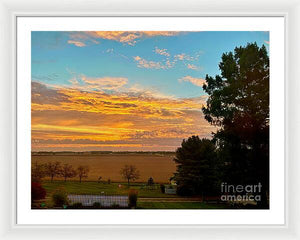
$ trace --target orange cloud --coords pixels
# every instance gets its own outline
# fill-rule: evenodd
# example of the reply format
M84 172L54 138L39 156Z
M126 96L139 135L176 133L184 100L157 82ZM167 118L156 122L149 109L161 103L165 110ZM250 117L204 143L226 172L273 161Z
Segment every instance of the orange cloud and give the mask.
M128 83L128 79L124 77L88 77L84 75L76 75L76 73L70 73L74 76L68 81L71 83L71 87L70 85L64 86L66 85L48 85L50 86L59 89L75 89L85 91L97 91L112 90L116 90L122 87Z
M205 79L199 78L195 78L190 76L186 76L181 78L180 77L179 82L189 82L197 86L198 86L202 87L205 82L206 82Z
M127 84L128 80L127 78L121 77L110 77L94 78L83 76L81 76L81 80L85 83L84 84L83 88L86 90L94 89L103 90L111 90L119 88Z
M74 32L70 33L70 38L74 40L79 39L83 39L93 41L97 44L99 42L95 39L104 39L111 40L130 45L135 45L138 39L154 37L159 36L163 36L167 37L174 36L179 34L179 32L171 31L88 31L84 32Z
M117 150L119 146L124 146L124 149L144 149L153 150L157 149L174 150L178 147L183 138L193 135L199 135L205 137L209 137L214 128L205 121L201 109L206 100L205 96L197 98L179 98L170 97L137 87L123 91L114 91L109 94L101 91L77 89L73 86L56 88L33 82L32 86L32 150L41 150L65 148L76 149L112 149ZM99 79L86 77L82 79L88 84L98 84ZM118 79L123 85L126 81Z
M69 40L68 41L69 44L73 44L78 47L84 47L87 45L84 43L79 41Z

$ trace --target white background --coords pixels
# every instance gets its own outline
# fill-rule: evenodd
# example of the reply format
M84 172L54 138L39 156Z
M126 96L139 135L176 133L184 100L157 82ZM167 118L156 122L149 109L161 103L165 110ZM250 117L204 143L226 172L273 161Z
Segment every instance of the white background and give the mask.
M285 98L284 85L284 35L284 17L254 18L207 17L169 18L119 18L115 17L105 18L47 18L27 18L18 18L17 44L17 63L18 69L17 88L18 92L17 97L17 123L18 130L17 149L18 153L17 166L17 224L24 224L203 224L207 225L215 224L285 224L284 211L284 182L285 163L284 148L285 144L284 137ZM271 138L270 167L270 210L98 210L89 211L85 210L70 210L66 211L60 210L30 210L30 180L31 140L30 136L31 126L30 122L31 110L31 93L30 89L31 83L30 39L31 31L39 31L55 31L126 30L136 30L151 31L155 30L184 31L270 31L270 93L271 99L270 103L271 111L270 134Z

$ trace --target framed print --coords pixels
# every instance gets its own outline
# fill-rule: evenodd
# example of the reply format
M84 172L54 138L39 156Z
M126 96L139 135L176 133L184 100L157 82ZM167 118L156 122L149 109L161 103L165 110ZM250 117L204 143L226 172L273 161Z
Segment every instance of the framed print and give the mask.
M151 219L138 217L147 209L147 216L161 215L155 223L215 224L217 219L207 220L212 216L218 215L220 224L225 217L227 223L270 224L284 224L284 154L283 144L284 124L283 89L274 83L284 77L284 18L238 18L238 26L235 19L229 18L173 17L165 18L130 17L122 18L84 18L19 17L17 25L18 71L25 72L28 68L28 79L18 81L18 129L18 155L24 154L23 161L18 163L19 184L21 193L17 193L17 218L19 223L50 224L56 223L95 224L134 224L151 223ZM95 222L99 210L104 217ZM260 220L248 218L254 214L258 216ZM173 214L182 216L178 218L169 218ZM89 220L81 222L85 214ZM201 215L205 221L197 220Z
M147 13L119 14L108 10L100 14L15 14L9 27L13 37L10 55L13 63L7 62L3 64L13 71L7 77L13 80L6 87L10 87L11 122L6 131L12 141L7 146L10 174L10 225L16 233L25 228L34 228L40 235L39 227L60 229L64 235L78 227L78 237L91 229L90 236L96 236L101 229L107 231L137 231L139 236L153 230L149 237L174 231L181 237L191 232L191 238L213 236L214 229L227 239L233 231L237 237L254 229L262 234L256 238L274 238L271 232L281 238L296 230L297 226L290 209L298 195L290 201L291 192L290 177L295 176L297 164L292 160L296 154L296 129L297 110L290 112L292 98L296 97L293 79L297 71L288 54L294 43L290 38L290 20L292 15L289 11L276 14L171 14Z

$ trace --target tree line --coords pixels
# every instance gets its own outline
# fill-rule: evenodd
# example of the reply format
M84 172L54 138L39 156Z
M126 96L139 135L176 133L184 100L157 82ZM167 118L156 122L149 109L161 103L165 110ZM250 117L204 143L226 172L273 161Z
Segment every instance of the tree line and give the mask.
M217 131L212 134L212 139L201 139L197 136L193 136L182 142L181 147L177 149L174 161L177 163L177 170L173 177L176 181L178 186L178 193L182 195L212 195L220 192L220 182L226 182L230 184L254 184L261 183L263 187L262 194L262 201L257 204L263 207L267 207L267 197L269 193L269 74L269 57L265 46L260 47L255 43L249 43L244 47L236 47L233 52L224 53L219 64L221 74L214 77L206 75L206 82L203 86L203 90L207 93L208 97L206 104L202 109L205 119L212 125L217 127Z
M40 182L41 179L45 177L50 177L52 183L55 177L63 177L65 182L69 178L73 178L77 176L81 184L83 178L88 178L89 168L90 167L81 165L79 166L75 169L71 164L67 164L67 163L62 165L59 161L55 161L57 162L50 162L43 164L38 164L37 162L32 166L31 173L32 182Z
M89 171L89 167L80 165L75 169L72 165L67 163L62 165L59 161L54 162L50 162L43 164L38 164L36 161L33 165L31 171L31 182L40 182L42 178L46 177L50 177L52 183L55 177L63 177L65 182L69 178L79 177L80 184L83 178L87 178ZM134 181L140 178L140 173L138 169L133 165L126 165L120 170L120 174L127 182L128 186L130 185L130 181ZM98 179L98 183L102 179L101 175ZM152 177L151 179L152 183L153 181Z

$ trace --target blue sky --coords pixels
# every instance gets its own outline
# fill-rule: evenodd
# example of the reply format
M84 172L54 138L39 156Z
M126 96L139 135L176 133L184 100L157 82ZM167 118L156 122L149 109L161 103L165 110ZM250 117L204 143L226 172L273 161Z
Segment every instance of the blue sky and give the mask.
M269 49L269 32L263 32L115 32L32 32L31 38L32 104L32 150L70 150L74 151L97 150L127 150L150 151L159 150L174 151L180 144L183 139L193 135L210 138L215 128L207 123L200 108L206 103L206 96L202 88L206 74L213 76L219 73L218 65L224 52L233 51L235 47L255 42L260 46L264 45Z
M68 32L32 32L32 78L39 82L44 82L48 84L69 84L69 80L76 74L82 74L89 77L124 77L128 78L128 87L138 84L144 87L158 89L164 94L179 97L194 97L203 93L201 86L195 87L195 85L189 82L183 82L177 81L185 76L190 76L194 78L205 78L206 74L211 75L215 75L219 73L218 64L220 61L222 53L231 51L237 46L244 46L249 42L257 42L258 46L264 44L268 46L269 37L267 32L186 32L173 36L158 36L139 39L134 45L113 40L100 38L96 38L97 44L88 40L80 38L75 40L87 45L83 47L79 47L74 44L69 43L72 33ZM176 61L175 65L167 69L147 68L138 65L134 58L137 56L148 61L163 63L168 59L172 62L175 55L184 54L195 59L192 60ZM156 54L155 49L165 49L170 56ZM198 69L188 69L187 64L194 65Z

